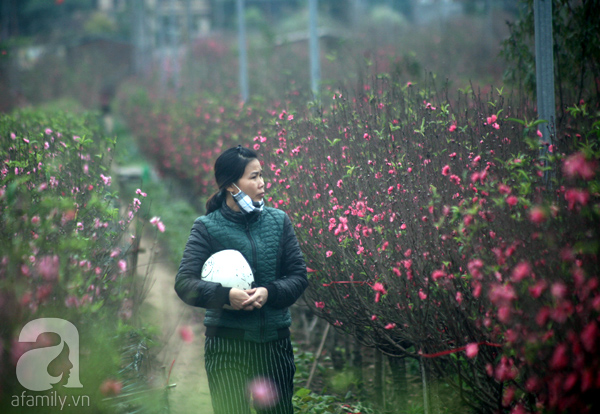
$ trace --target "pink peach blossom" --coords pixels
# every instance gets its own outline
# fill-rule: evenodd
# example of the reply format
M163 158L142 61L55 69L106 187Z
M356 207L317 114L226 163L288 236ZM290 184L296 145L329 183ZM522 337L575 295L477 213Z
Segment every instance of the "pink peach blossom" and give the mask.
M516 196L512 195L511 195L506 198L506 200L507 204L512 207L516 205L518 203L518 199Z
M564 196L568 203L568 210L574 210L578 205L585 206L589 202L590 196L589 191L585 190L571 188L566 191Z
M122 272L125 272L127 269L127 262L124 260L119 260L118 263L119 270Z
M552 357L550 363L550 368L554 370L560 370L566 368L568 365L569 360L568 353L568 349L566 344L559 344L555 349Z
M471 359L478 355L479 347L477 343L470 343L466 345L465 352L467 357Z
M563 171L567 177L572 178L582 178L585 180L590 180L595 176L598 165L597 161L587 161L585 156L582 152L578 152L566 158L563 162Z
M384 287L380 282L375 282L373 286L372 287L373 290L376 291L375 301L376 303L380 301L380 298L381 296L386 294L387 292Z
M521 281L530 275L532 270L530 264L527 262L520 262L513 270L511 276L511 280L516 283L520 282Z
M53 281L58 280L60 267L59 258L56 254L52 256L44 256L38 261L37 268L38 273L44 280L49 281Z
M501 182L498 186L498 190L500 194L510 194L512 190L510 187L502 183Z
M541 280L542 281L538 281L535 285L531 286L528 288L529 292L533 298L539 298L545 289L546 289L547 285L545 281Z
M599 334L597 323L594 321L590 321L583 330L580 337L585 350L591 353L594 353L596 349L596 345L598 340Z
M122 384L120 381L112 379L106 379L100 386L100 391L104 396L109 397L115 396L120 394L122 389Z
M275 406L279 400L277 389L277 387L273 381L267 378L260 377L251 381L248 385L248 390L253 402L257 409L263 410Z
M547 217L547 216L546 212L544 208L540 206L536 206L531 209L529 213L530 221L538 225L546 221Z
M190 326L186 325L181 327L180 326L179 333L181 337L184 342L189 343L193 342L194 338L194 334L192 329Z

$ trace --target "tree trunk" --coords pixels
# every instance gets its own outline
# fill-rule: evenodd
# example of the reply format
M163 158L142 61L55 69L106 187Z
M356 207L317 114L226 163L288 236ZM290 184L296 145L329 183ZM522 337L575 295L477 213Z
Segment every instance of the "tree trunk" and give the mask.
M424 414L440 414L440 406L437 380L433 377L431 368L427 360L421 357L420 364L423 388Z
M391 395L390 401L393 406L392 411L395 412L400 412L404 410L407 405L408 397L408 387L406 363L406 358L388 357L388 361L390 367L393 387L393 391Z
M375 372L374 385L375 401L379 409L383 409L385 406L384 380L384 375L383 356L381 352L376 349L375 352Z
M331 342L330 343L330 352L333 368L336 371L343 371L345 363L345 359L340 346L340 333L334 329Z
M355 337L354 343L353 362L353 366L354 376L356 380L357 388L357 395L362 396L364 392L363 379L363 374L362 367L363 361L362 352L362 347L358 340Z

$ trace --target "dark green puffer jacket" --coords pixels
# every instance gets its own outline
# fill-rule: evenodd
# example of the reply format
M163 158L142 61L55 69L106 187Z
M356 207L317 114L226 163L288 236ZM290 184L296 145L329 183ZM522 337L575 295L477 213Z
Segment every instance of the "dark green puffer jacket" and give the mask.
M267 342L289 336L289 329L291 318L288 308L301 296L308 284L305 263L289 217L283 211L273 208L265 207L261 213L245 214L233 211L224 203L221 209L196 219L191 231L176 278L175 289L180 298L190 305L207 308L204 323L207 327L206 336L218 336L235 338L256 342ZM265 287L268 291L267 303L261 308L251 311L223 309L223 305L229 304L229 288L225 288L221 284L205 281L200 278L202 266L211 255L225 249L234 249L240 251L252 268L256 287Z

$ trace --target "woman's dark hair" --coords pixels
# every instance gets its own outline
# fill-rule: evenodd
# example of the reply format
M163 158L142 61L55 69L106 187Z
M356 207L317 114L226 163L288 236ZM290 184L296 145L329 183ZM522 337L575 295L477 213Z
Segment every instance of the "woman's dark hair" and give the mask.
M254 159L258 159L257 152L239 145L223 152L216 160L214 166L214 173L216 182L220 190L208 199L206 206L206 215L220 208L226 197L226 189L233 183L237 182L243 175L248 164Z

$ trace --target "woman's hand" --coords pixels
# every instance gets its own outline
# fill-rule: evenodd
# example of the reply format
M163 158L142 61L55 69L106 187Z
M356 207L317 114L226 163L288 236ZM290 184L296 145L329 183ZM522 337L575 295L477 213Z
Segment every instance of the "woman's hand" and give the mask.
M236 288L232 288L229 293L229 297L230 305L233 309L238 310L251 310L254 308L245 309L244 302L249 301L250 295L246 291Z
M266 303L268 296L268 290L263 287L254 288L249 290L243 291L249 295L248 299L244 301L241 305L242 305L244 310L248 310L259 309Z

